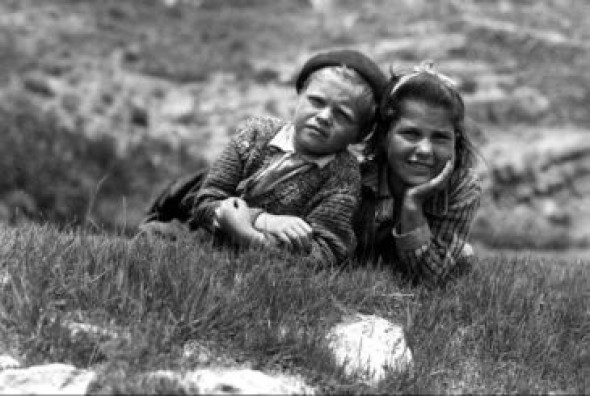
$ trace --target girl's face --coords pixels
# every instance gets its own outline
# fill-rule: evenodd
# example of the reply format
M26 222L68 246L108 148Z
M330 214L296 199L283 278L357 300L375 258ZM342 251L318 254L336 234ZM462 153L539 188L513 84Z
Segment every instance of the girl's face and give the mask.
M295 147L298 153L312 155L321 155L334 153L345 149L351 143L355 141L359 133L361 110L357 99L359 88L353 86L337 74L326 74L319 77L312 77L307 88L300 94L294 119L295 129Z
M406 187L413 187L427 182L440 173L448 160L455 160L455 134L453 125L451 121L449 112L443 107L419 100L405 99L400 104L400 115L391 125L385 140L385 147L390 175L395 182L400 182Z

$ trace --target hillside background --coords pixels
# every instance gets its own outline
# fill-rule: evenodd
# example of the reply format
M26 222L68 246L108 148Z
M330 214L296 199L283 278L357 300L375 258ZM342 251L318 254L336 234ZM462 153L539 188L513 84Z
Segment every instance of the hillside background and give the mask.
M456 79L465 98L469 115L482 127L473 137L486 160L480 170L487 191L472 237L488 247L574 248L590 246L590 72L590 2L579 0L460 1L394 0L351 1L273 0L100 0L0 0L0 221L14 224L30 219L68 225L85 224L97 229L132 233L150 200L168 181L210 163L242 121L255 113L290 118L296 98L292 81L303 61L317 50L338 46L357 48L374 57L384 70L405 71L424 59L434 59L440 70Z

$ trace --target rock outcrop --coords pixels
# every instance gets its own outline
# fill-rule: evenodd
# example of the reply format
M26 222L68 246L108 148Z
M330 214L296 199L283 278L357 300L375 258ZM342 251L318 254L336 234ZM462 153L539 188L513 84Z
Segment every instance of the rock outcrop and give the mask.
M122 378L110 378L99 369L80 369L68 364L54 363L21 368L20 362L9 355L0 355L0 393L55 394L82 394L88 391L112 393L132 391L137 392L165 392L180 391L188 393L225 394L314 394L317 390L306 383L302 378L279 372L265 373L237 363L227 354L217 352L203 343L192 341L186 344L183 351L184 364L197 368L181 371L159 370ZM389 374L404 372L413 366L412 353L407 344L402 327L374 315L355 314L347 316L327 333L326 339L336 361L352 379L374 387ZM63 325L72 341L89 342L107 341L129 336L119 332L80 322L64 321Z
M0 394L84 394L90 391L95 393L97 385L102 393L131 389L135 392L142 392L151 393L155 390L164 393L181 390L186 393L213 394L314 394L315 390L304 383L301 379L280 374L272 375L255 370L230 368L212 368L198 369L185 372L157 371L141 375L139 379L135 378L129 378L130 384L120 382L109 384L109 379L102 379L107 385L98 385L93 383L100 377L95 371L82 369L78 369L71 365L59 363L54 363L24 368L0 368ZM3 356L0 364L12 360L17 361L9 357Z
M484 154L489 162L489 168L484 171L488 200L476 224L475 231L483 234L503 236L508 239L529 238L529 247L549 248L554 247L587 246L590 242L590 201L587 197L590 193L590 143L588 139L589 131L579 130L554 130L536 131L524 130L513 133L520 133L522 142L518 144L510 137L500 138L490 143Z
M5 394L29 394L33 395L38 394L85 394L91 382L96 378L96 374L91 371L78 369L71 365L58 363L43 365L33 366L26 368L16 368L4 370L0 372L0 393Z
M371 386L375 386L390 373L403 371L411 368L413 361L412 353L407 344L402 327L377 316L356 314L344 318L344 320L329 331L327 337L337 363L343 366L344 370L348 375L356 377Z
M283 375L269 375L256 370L244 369L206 368L183 373L168 371L157 371L146 375L144 381L148 389L152 387L150 383L166 381L175 389L182 389L188 393L215 394L314 394L315 392L312 388L306 385L299 379Z

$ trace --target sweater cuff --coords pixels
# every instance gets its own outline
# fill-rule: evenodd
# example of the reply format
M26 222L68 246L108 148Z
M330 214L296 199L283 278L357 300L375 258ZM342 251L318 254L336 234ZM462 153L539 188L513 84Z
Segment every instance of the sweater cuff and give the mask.
M211 223L213 230L217 230L221 229L219 221L221 209L221 204L217 203L213 210L213 216L211 222Z
M263 213L264 213L264 210L260 208L248 208L250 216L251 223L254 227L254 225L258 217Z
M418 248L428 244L431 239L431 234L430 229L428 225L424 225L409 232L402 234L397 234L397 233L394 227L391 232L397 248L400 250L414 250Z

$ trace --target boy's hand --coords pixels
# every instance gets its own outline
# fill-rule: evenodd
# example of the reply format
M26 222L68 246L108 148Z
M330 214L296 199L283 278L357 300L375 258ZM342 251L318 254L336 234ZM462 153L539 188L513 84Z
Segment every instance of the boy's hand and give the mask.
M446 184L454 168L454 160L449 159L440 173L428 182L412 187L406 191L406 199L420 207L427 198L435 192L443 188Z
M308 253L311 249L311 240L313 232L312 227L299 217L286 215L274 215L266 213L262 213L256 220L254 227L266 233L275 238L280 242L284 243L288 248Z
M264 235L253 227L250 216L249 208L247 204L242 198L232 197L222 201L217 211L220 228L225 232L240 245L248 245L253 243L262 245L266 245L267 242Z

